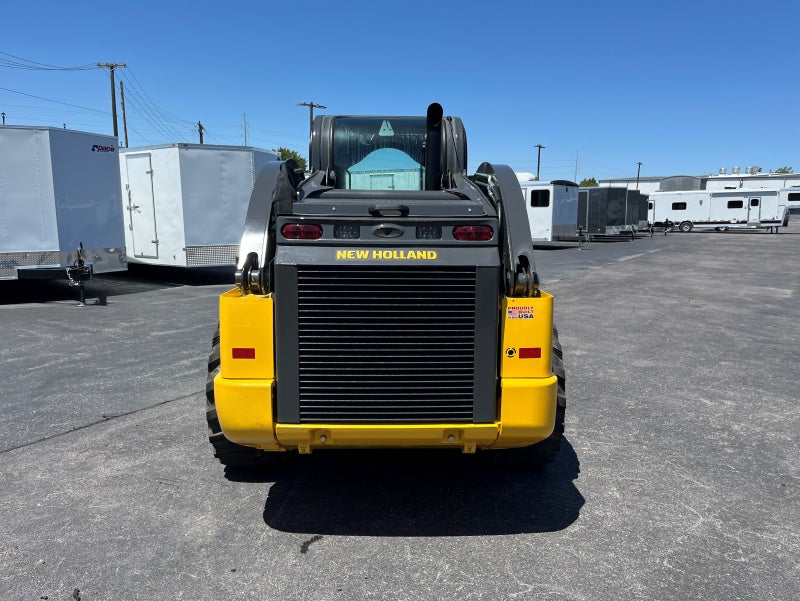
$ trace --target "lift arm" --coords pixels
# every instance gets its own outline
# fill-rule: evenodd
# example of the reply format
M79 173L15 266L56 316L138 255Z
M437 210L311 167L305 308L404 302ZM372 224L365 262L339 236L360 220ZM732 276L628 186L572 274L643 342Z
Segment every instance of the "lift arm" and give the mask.
M519 183L512 169L505 165L494 165L485 161L477 170L474 180L494 204L497 211L501 229L501 251L504 274L505 294L509 297L539 297L539 281L535 269L531 236L525 204Z
M297 186L303 179L302 171L293 160L268 162L258 175L251 195L246 218L244 231L240 245L240 251L235 278L236 285L246 293L265 294L269 292L271 279L269 271L275 253L275 241L271 231L277 214L290 214L292 205L297 197Z

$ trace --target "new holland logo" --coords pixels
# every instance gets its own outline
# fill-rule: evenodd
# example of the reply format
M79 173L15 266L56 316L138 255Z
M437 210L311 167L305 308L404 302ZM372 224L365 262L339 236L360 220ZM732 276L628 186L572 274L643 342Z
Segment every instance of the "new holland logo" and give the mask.
M92 152L108 152L112 153L115 152L115 148L111 146L98 145L96 144L92 146Z
M368 250L362 249L354 250L336 250L336 260L426 260L430 261L439 259L437 251L429 250Z

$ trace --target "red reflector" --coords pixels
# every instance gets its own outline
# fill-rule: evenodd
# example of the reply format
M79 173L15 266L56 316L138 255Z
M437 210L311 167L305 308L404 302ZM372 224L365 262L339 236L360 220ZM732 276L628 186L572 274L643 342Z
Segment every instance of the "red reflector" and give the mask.
M520 348L518 353L519 358L524 359L532 358L537 359L541 358L541 347L535 348Z
M286 224L281 228L281 232L284 237L288 239L301 239L305 240L314 239L312 240L319 239L322 235L322 228L320 225L312 224Z
M491 226L485 225L473 225L471 226L464 225L454 227L453 231L453 235L456 240L469 241L489 241L493 236L493 230Z
M256 348L232 348L232 359L255 359L256 353Z

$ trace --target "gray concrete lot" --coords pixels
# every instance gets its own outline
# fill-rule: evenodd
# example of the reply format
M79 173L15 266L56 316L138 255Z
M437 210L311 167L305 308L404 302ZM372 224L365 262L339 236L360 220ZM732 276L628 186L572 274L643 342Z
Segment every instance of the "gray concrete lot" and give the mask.
M76 308L76 292L62 285L0 286L0 374L3 414L0 427L0 592L4 599L585 599L800 599L800 442L796 367L800 361L800 222L781 233L694 233L536 252L544 287L556 294L556 317L565 351L568 397L566 442L556 463L535 473L498 469L469 457L381 452L316 455L261 474L226 474L212 457L202 413L206 355L216 319L216 295L227 288L228 274L193 276L170 270L95 278L88 299L107 295L107 304Z

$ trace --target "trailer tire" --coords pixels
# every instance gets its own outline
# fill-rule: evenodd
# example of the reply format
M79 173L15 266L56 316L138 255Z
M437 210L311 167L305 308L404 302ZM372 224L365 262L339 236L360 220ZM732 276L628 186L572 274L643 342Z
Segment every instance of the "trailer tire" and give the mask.
M219 327L212 338L212 349L208 359L208 373L206 385L206 416L209 440L214 450L214 456L225 466L230 468L249 469L263 467L274 464L283 453L273 453L233 443L224 436L217 415L214 392L214 379L221 369L220 360L220 348Z
M554 461L560 449L564 431L566 404L566 374L563 359L563 353L556 328L553 327L553 337L552 370L557 379L557 400L555 422L553 433L546 439L536 444L525 447L492 451L492 457L496 463L513 467L528 468L537 468Z
M688 221L683 221L679 226L679 230L682 232L686 233L691 232L693 228L693 224L692 223Z

